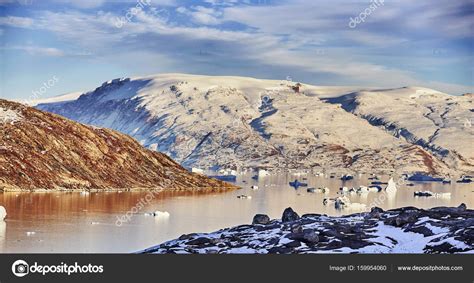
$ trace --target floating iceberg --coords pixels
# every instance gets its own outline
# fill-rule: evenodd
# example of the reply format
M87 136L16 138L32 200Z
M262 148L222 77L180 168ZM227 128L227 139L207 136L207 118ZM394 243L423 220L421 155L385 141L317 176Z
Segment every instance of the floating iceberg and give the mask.
M5 218L7 214L6 209L2 206L0 206L0 221L3 221Z
M397 189L395 181L394 182L393 178L389 178L391 179L388 182L388 184L386 188L385 189L387 193L392 194L396 193L397 191Z

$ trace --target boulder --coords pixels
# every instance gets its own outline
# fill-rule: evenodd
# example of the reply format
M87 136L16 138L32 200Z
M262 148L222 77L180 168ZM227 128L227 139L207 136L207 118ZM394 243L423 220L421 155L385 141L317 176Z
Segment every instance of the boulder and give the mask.
M465 203L463 203L457 207L458 210L464 212L462 211L466 211L467 207Z
M265 225L269 223L270 221L270 219L268 215L264 214L256 214L253 218L252 224L254 225L257 224Z
M288 222L295 221L301 218L300 217L291 207L289 207L285 209L282 216L282 222Z
M314 229L304 229L303 232L303 242L313 244L315 244L319 242L319 238L317 233L316 233Z
M370 210L369 217L372 218L380 218L381 214L384 212L383 209L382 209L378 207L372 207L371 212Z
M395 222L396 226L400 227L406 225L404 224L412 223L416 222L418 218L418 213L416 212L403 212L395 218Z
M313 229L304 229L301 231L297 231L290 233L287 237L290 239L297 241L303 242L307 244L315 244L319 242L319 237L315 230Z
M187 244L187 245L196 246L201 246L208 245L212 243L211 239L204 237L199 237L199 238L192 240L188 241Z

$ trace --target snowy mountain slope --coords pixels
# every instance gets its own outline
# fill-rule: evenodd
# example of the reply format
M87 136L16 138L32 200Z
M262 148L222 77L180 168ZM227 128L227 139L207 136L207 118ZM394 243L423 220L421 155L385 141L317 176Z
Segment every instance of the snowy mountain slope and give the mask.
M343 108L365 119L375 126L380 126L395 136L414 144L419 144L452 167L468 171L474 171L474 130L472 122L474 108L473 97L468 95L460 96L452 96L429 89L416 87L385 90L377 90L357 92L326 100L330 102L342 104Z
M80 122L114 129L130 135L149 148L164 152L185 166L209 168L238 168L249 167L341 169L345 171L362 171L366 172L392 170L403 172L421 171L436 173L446 173L450 170L445 163L420 146L394 136L386 129L372 126L364 117L355 115L340 105L327 102L326 98L340 99L346 94L364 90L348 87L313 86L286 81L276 81L237 77L217 77L177 74L164 74L132 79L119 79L107 82L93 91L84 94L74 101L56 103L38 104L37 108L59 114Z

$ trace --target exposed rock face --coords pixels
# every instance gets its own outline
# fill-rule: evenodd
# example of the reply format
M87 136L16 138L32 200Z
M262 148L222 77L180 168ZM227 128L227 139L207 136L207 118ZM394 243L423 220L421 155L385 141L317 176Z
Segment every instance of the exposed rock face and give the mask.
M38 190L67 189L71 190L112 189L159 189L192 190L234 189L232 185L197 174L191 173L163 154L143 148L139 143L132 138L113 130L97 128L80 124L50 113L43 112L20 104L0 99L0 190L6 191L13 190Z
M371 212L340 217L329 217L325 215L311 214L304 215L300 218L287 222L279 220L272 220L266 225L243 225L220 230L212 233L183 235L179 238L142 251L144 253L292 253L432 253L474 253L474 210L466 209L465 204L456 208L440 207L427 210L407 207L385 211L379 208L374 208Z
M472 150L464 144L471 141L474 127L465 131L463 121L472 116L472 96L457 97L442 93L428 100L419 95L420 88L414 88L373 91L366 101L358 102L361 90L344 87L324 87L301 84L296 92L294 82L262 80L239 77L215 77L178 74L164 74L150 77L110 81L70 102L39 104L37 108L65 116L80 122L114 129L130 135L151 149L166 153L184 166L202 168L230 168L235 169L248 167L273 168L311 168L355 172L422 172L433 174L465 173L473 171ZM430 93L438 92L424 89Z

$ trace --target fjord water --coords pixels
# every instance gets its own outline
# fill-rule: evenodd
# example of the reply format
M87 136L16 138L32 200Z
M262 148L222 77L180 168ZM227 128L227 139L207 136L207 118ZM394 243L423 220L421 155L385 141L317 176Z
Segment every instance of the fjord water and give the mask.
M331 190L329 194L307 193L305 186L296 190L287 184L295 179L302 181L303 176L293 176L289 174L272 175L253 181L251 173L238 177L237 182L243 189L225 193L191 193L163 192L147 197L147 192L107 192L84 194L73 192L29 193L0 193L0 204L6 208L8 215L4 222L0 222L0 253L38 253L59 252L94 253L123 253L134 252L192 232L209 232L236 225L250 223L256 213L266 213L272 218L280 218L283 210L287 207L291 207L300 214L309 213L319 213L331 215L342 215L360 212L360 210L336 210L333 205L323 205L323 198L339 196L338 190L343 185L341 180L308 175L306 180L310 187L327 187ZM400 185L395 195L372 192L362 195L348 195L352 202L369 204L374 203L385 209L407 206L426 208L438 206L457 206L464 202L470 209L474 209L474 184L466 184L416 183L411 187ZM413 191L426 190L438 193L451 192L451 198L413 197ZM348 187L371 184L366 175L344 183ZM139 211L130 220L122 223L116 220L129 211ZM170 217L156 217L144 215L158 210L170 212ZM249 195L252 199L237 199L238 195ZM258 185L258 190L251 190L251 185ZM388 177L384 177L382 181L387 181Z

